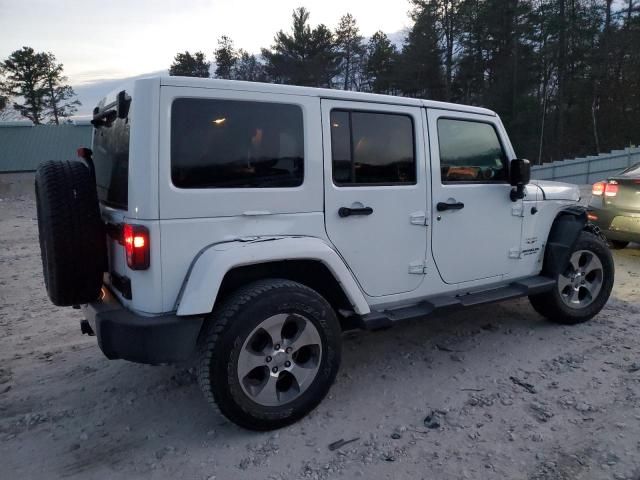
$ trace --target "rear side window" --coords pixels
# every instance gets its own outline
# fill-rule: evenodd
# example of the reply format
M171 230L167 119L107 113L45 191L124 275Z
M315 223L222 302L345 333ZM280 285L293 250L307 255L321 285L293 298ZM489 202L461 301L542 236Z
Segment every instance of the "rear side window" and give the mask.
M117 118L112 122L95 129L93 140L93 161L95 168L98 198L107 205L126 210L128 201L128 176L130 125L128 117L124 119Z
M302 184L304 175L304 147L302 110L299 106L275 103L210 99L180 98L173 101L171 115L171 174L173 184L180 188L260 188L295 187Z
M502 182L508 179L507 159L494 126L488 123L464 120L441 118L438 122L438 134L441 170L441 178L444 183L455 182L490 182L497 181Z
M416 184L416 168L413 119L408 115L371 112L332 110L331 117L332 170L334 183L339 186Z

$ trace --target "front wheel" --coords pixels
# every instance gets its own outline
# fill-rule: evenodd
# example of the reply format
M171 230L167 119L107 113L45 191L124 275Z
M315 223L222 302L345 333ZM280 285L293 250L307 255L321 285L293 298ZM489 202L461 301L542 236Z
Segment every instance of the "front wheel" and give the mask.
M557 276L555 289L529 297L531 304L537 312L554 322L565 324L575 324L587 321L599 313L606 303L610 295L614 281L614 264L612 256L605 242L597 236L589 232L583 231L580 236L570 257L569 263L564 271Z
M205 397L217 406L228 419L243 427L254 430L268 430L283 427L298 420L317 406L327 393L336 376L341 357L341 329L333 309L325 299L313 290L303 285L289 280L271 279L256 282L240 289L212 313L207 329L201 339L198 378Z

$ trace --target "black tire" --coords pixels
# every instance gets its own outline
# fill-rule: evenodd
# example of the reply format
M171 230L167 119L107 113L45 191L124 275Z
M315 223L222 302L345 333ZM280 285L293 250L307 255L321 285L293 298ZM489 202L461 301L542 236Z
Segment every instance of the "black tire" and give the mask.
M536 311L551 321L562 324L576 324L586 322L599 313L606 303L613 287L615 270L613 258L608 247L603 239L587 231L582 231L575 246L573 251L587 250L597 256L602 265L603 277L601 289L593 301L583 308L573 308L566 305L562 299L558 288L554 288L550 291L535 295L529 297L531 304ZM556 282L560 276L558 275Z
M626 241L614 240L608 240L610 245L612 249L622 249L626 248L629 244L631 242Z
M47 161L40 164L36 172L35 184L39 237L45 285L49 297L56 306L67 306L85 304L95 300L99 297L106 260L106 242L93 175L86 165L78 161Z
M211 313L199 342L198 381L205 396L209 403L218 407L221 413L231 421L244 428L261 431L281 428L298 420L316 407L326 395L335 379L341 359L341 328L333 309L325 299L312 289L293 281L278 279L267 279L252 283L238 290ZM298 397L283 405L275 406L265 406L255 402L243 391L237 371L239 355L244 343L257 326L269 317L281 313L304 315L316 327L321 339L322 354L317 374L308 387Z

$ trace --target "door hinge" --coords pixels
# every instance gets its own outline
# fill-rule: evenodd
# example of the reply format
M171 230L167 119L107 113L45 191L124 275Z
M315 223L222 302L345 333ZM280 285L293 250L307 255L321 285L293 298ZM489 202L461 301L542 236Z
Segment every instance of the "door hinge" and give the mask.
M521 252L520 248L516 247L509 249L509 258L518 259L521 257Z
M427 269L426 262L413 262L409 264L408 272L411 274L418 274L423 275L427 273Z
M513 203L512 206L512 216L524 217L524 206L522 201L518 201L520 202Z
M410 223L414 225L420 225L427 226L429 221L429 219L425 212L421 211L417 211L410 214Z

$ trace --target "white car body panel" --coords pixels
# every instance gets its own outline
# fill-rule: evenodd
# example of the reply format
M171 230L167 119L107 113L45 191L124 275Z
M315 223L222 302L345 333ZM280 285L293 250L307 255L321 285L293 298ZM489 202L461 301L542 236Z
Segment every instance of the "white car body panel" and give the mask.
M300 96L242 91L178 87L163 87L161 91L160 107L160 146L159 165L160 215L162 219L191 218L211 218L241 215L261 215L303 213L322 211L323 200L322 183L316 179L322 179L322 149L319 99L307 96ZM301 107L304 119L305 164L304 181L301 186L292 188L233 188L181 189L174 186L171 181L170 140L171 105L174 99L190 97L269 102L292 104Z
M149 270L133 271L127 267L122 245L109 238L110 270L131 280L133 298L127 301L117 289L112 289L121 303L134 312L151 315L177 311L177 315L201 315L211 312L224 275L234 267L280 260L297 259L319 260L333 273L359 315L373 310L413 304L435 296L463 294L493 288L540 273L548 232L559 210L578 201L578 187L552 182L534 181L527 187L524 201L510 202L509 184L441 185L436 119L441 116L489 122L495 126L508 158L516 157L499 117L493 112L482 108L401 97L301 87L220 80L173 77L139 79L123 87L132 94L128 212L102 206L104 220L113 223L129 222L145 226L150 230L151 264ZM171 182L171 102L181 97L247 100L295 104L302 109L304 126L304 182L295 188L179 189ZM328 116L332 106L410 114L414 120L417 169L417 185L337 188L332 183ZM344 219L337 216L337 208L358 202L374 208L374 216ZM466 203L462 211L436 212L437 203L451 198ZM410 217L425 217L423 225ZM110 102L121 88L105 98ZM268 241L246 241L251 238L272 239Z
M160 84L164 86L187 87L202 89L210 89L242 92L243 95L249 93L290 95L349 101L367 102L374 105L389 104L434 108L493 116L497 116L494 111L480 107L406 97L332 89L265 83L229 80L188 77L166 76L159 78Z
M325 242L319 239L310 237L261 237L244 241L238 241L215 244L204 250L197 258L188 276L184 290L178 302L177 315L207 314L212 310L218 290L225 274L234 267L279 260L308 259L321 261L327 267L339 282L352 305L355 312L359 314L369 313L370 309L351 273L337 253Z
M559 182L544 180L532 180L532 183L538 186L542 190L544 200L566 200L576 202L580 200L580 191L578 186Z
M135 290L135 296L128 300L117 288L111 288L119 301L128 308L140 314L159 314L164 312L162 292L162 264L158 200L158 117L160 90L160 78L148 78L127 83L105 96L104 103L114 102L118 91L126 90L133 99L129 115L131 131L129 146L129 179L135 179L135 188L129 187L128 210L124 211L102 205L102 214L106 222L116 225L123 223L133 223L147 227L150 231L151 243L151 261L149 269L142 271L131 270L127 267L123 246L115 238L107 237L107 250L109 258L110 272L125 276L131 280ZM109 286L113 283L108 273L104 279Z
M240 238L284 236L313 237L326 241L322 212L313 213L285 214L187 219L162 220L161 233L163 256L163 311L174 311L179 293L187 276L190 267L199 253L211 245L234 241ZM213 299L211 292L207 290L208 300ZM266 249L270 248L270 244L265 244Z

